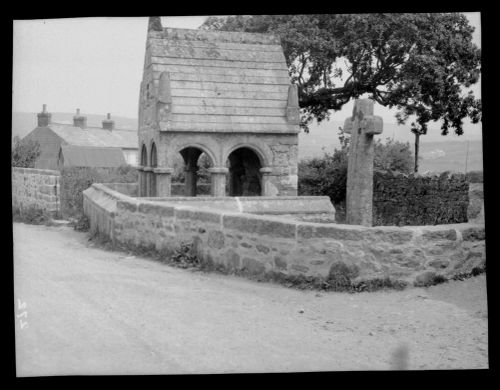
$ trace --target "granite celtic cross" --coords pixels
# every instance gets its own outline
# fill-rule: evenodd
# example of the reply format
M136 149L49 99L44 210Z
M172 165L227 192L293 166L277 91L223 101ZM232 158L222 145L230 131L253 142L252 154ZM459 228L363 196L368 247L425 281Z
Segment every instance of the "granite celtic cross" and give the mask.
M344 132L351 134L348 161L347 187L346 202L346 223L351 224L368 226L372 226L373 180L373 172L374 150L373 135L382 133L383 125L383 121L381 117L373 115L374 109L374 102L369 99L355 100L352 118L345 119Z

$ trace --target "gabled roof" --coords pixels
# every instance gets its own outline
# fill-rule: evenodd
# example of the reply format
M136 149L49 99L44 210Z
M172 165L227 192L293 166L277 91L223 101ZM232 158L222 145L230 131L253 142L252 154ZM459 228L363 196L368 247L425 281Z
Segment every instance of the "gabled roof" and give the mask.
M278 37L268 34L164 28L160 31L149 29L146 49L145 70L152 70L154 79L159 81L157 95L160 102L167 105L160 117L160 130L226 132L298 132L298 106L292 104L297 111L297 118L291 120L287 115L287 109L290 105L289 98L290 80L284 54ZM147 87L143 83L142 92ZM291 94L297 93L295 88Z
M130 149L138 149L138 136L136 131L126 131L117 129L111 130L106 130L101 128L89 127L83 129L71 125L51 123L48 127L69 145L79 146L114 147Z
M61 145L60 157L63 159L63 166L68 167L68 166L85 167L116 167L126 164L122 150L119 148L86 146Z

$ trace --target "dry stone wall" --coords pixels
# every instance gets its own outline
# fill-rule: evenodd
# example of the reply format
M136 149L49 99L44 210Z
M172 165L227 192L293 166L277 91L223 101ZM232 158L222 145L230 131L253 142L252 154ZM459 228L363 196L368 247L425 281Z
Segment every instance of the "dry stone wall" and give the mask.
M230 211L200 209L183 205L176 205L163 201L150 201L131 198L97 183L83 193L85 210L91 221L91 228L105 234L116 242L130 246L152 248L169 252L174 251L183 243L192 244L195 252L202 262L221 265L230 270L243 270L252 274L277 273L284 275L300 275L327 278L339 270L348 270L349 277L353 282L387 277L398 280L413 282L439 275L449 277L485 264L485 234L484 225L467 223L451 225L408 227L367 227L294 221L278 217L255 215Z
M30 207L34 207L49 213L56 217L60 210L60 176L59 171L37 169L12 167L12 205L14 209L25 209Z

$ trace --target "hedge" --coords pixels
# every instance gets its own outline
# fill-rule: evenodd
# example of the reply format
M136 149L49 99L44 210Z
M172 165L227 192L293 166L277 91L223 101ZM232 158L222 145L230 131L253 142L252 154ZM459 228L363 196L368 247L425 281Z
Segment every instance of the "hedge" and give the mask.
M61 170L60 184L61 206L61 211L63 218L80 218L83 214L83 196L82 192L86 189L93 183L137 183L138 179L138 174L137 169L131 166L126 165L116 168L101 168L79 167L66 167Z
M469 183L465 174L458 173L450 174L446 172L439 175L422 176L410 174L408 175L388 172L374 171L373 207L373 225L429 225L459 223L467 222L467 211L469 203Z

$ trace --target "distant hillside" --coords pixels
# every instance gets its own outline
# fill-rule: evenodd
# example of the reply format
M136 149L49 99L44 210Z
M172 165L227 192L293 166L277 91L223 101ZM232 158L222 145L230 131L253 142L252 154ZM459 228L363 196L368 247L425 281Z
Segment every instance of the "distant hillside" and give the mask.
M453 134L441 137L439 129L431 128L427 134L421 138L421 153L420 172L428 171L441 172L448 170L464 172L467 152L467 140L470 140L467 170L482 170L482 146L480 125L464 124L465 135L460 137ZM299 137L299 159L320 157L326 152L332 153L335 148L340 148L340 143L338 138L339 128L343 126L343 122L337 121L329 121L311 126L310 133L300 132ZM22 138L34 129L37 124L36 113L29 113L13 112L12 117L12 136L18 135ZM400 126L390 123L384 123L384 131L379 137L383 140L389 137L404 142L409 142L413 150L414 137L407 126ZM117 128L136 131L137 127L137 118L113 116ZM61 123L72 123L74 113L52 113L52 120ZM101 127L105 115L86 114L88 126Z
M482 141L476 141L465 142L459 141L452 141L448 142L442 141L443 142L427 143L421 142L421 158L419 172L431 171L435 172L452 171L465 172L467 158L467 171L479 170L483 171Z
M17 135L21 138L25 136L37 126L37 118L36 113L14 112L12 114L12 137ZM117 116L111 116L115 123L116 128L127 130L136 131L137 129L137 118L129 118ZM52 121L60 123L72 123L73 119L74 113L52 113ZM87 125L94 127L102 127L102 120L105 119L105 115L91 114L85 114L87 117Z
M450 133L446 136L442 136L438 128L431 128L426 135L421 137L420 148L421 161L419 170L423 172L428 171L439 172L448 171L464 171L467 152L467 141L469 141L469 152L467 164L467 170L482 170L482 137L480 125L464 124L464 136L459 136ZM328 121L311 127L309 133L299 133L299 159L320 157L326 152L330 153L341 146L338 138L339 127L343 127L343 122L335 121ZM383 133L377 137L383 141L387 138L393 138L398 141L409 142L413 151L414 137L408 126L400 126L390 123L384 123Z

